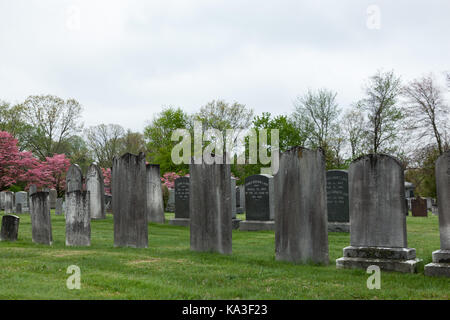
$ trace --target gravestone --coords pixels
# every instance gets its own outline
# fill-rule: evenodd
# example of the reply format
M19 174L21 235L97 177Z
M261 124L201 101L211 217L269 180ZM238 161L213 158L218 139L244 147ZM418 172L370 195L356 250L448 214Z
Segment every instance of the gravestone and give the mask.
M435 167L437 199L437 205L439 213L440 246L440 250L434 251L432 254L432 263L427 264L424 269L425 276L437 276L450 277L450 152L449 150L437 159Z
M6 191L5 193L5 197L4 208L5 214L9 214L13 213L14 209L14 193L10 191Z
M245 187L246 219L240 223L239 228L242 231L275 230L274 217L275 206L274 201L274 184L272 175L258 174L256 175L250 176L245 179Z
M93 162L89 167L87 172L86 181L86 189L89 193L89 207L91 219L106 219L105 203L104 194L105 190L104 185L104 178L101 169Z
M175 192L174 196L175 200L175 218L170 220L169 223L172 225L185 226L189 226L189 221L190 213L189 215L190 193L190 177L180 177L175 180Z
M127 153L119 157L115 157L113 161L112 180L112 196L114 224L114 246L119 247L127 247L144 248L148 247L147 203L147 192L145 154L141 153L138 155Z
M22 204L20 203L16 203L15 209L15 213L18 214L22 214Z
M62 215L63 213L63 198L57 198L56 203L55 211L55 215Z
M306 263L311 262L325 264L329 263L328 246L327 215L325 158L321 150L311 150L300 147L294 147L280 155L278 174L274 176L276 186L275 195L275 205L276 209L275 220L275 246L276 260L288 261L295 263Z
M163 198L161 185L160 168L159 164L146 164L147 180L147 216L148 222L160 223L162 224L165 222Z
M57 191L54 189L50 189L49 194L50 203L50 207L51 209L55 209L56 207Z
M229 164L196 164L191 160L190 169L190 190L189 194L190 216L190 246L192 251L209 252L217 252L223 254L231 254L232 250L232 228L231 187L231 173Z
M18 238L18 234L20 218L18 216L12 215L4 215L2 218L2 222L0 234L0 240L3 241L16 241Z
M230 183L231 189L231 198L232 218L232 230L239 229L239 227L241 220L236 218L237 210L237 206L236 187L236 181L237 179L233 177L231 177L230 181L232 182Z
M169 188L168 191L168 197L167 204L165 210L167 212L174 212L175 210L175 190L171 188Z
M111 214L112 210L112 196L108 194L104 194L105 202L105 210L106 212L110 212Z
M3 192L0 192L0 210L4 210L5 208L5 191L1 191Z
M348 172L344 170L330 170L326 172L327 186L327 199L328 221L328 232L349 232L350 227L349 218L349 207L348 184Z
M242 206L241 205L241 196L240 187L238 186L236 186L236 191L235 189L236 197L236 214L242 214L244 211Z
M66 178L66 185L68 189L65 195L65 209L66 231L66 246L90 246L91 231L90 222L90 191L82 191L82 184L74 183L69 183L76 181L83 181L83 178L81 170L78 165L74 164L69 169ZM69 184L70 186L70 192L69 189Z
M415 198L411 199L411 206L412 216L415 217L427 217L427 200L420 197Z
M416 258L416 250L412 248L407 248L406 218L405 211L404 169L398 160L385 154L369 154L351 162L349 169L349 202L350 218L350 246L343 249L344 257L337 259L336 264L337 268L366 268L371 265L378 265L382 270L416 273L420 260Z
M435 199L428 197L426 199L425 197L427 204L427 211L431 211L433 203L433 200Z
M243 213L244 212L246 211L245 198L245 185L241 185L239 186L240 198L240 207Z
M20 191L15 193L15 200L16 206L17 208L17 204L21 204L21 212L29 212L28 197L28 193L24 191Z
M29 190L30 198L30 211L32 230L32 241L39 244L52 245L52 232L50 210L49 189L44 189L41 191L37 191L36 185L32 185Z
M438 215L438 207L435 203L434 205L433 203L432 208L431 210L433 215Z

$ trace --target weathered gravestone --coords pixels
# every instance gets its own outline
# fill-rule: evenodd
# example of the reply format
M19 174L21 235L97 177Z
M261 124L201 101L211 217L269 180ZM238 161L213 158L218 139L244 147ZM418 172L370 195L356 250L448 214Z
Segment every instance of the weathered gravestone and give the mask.
M274 217L275 206L274 199L274 184L272 176L264 174L258 174L256 175L250 176L245 179L245 186L246 220L240 223L239 228L242 231L275 230Z
M0 192L0 210L4 210L5 208L5 191L1 191L3 192Z
M275 192L275 246L276 260L290 261L296 263L306 263L311 262L325 264L329 264L328 245L327 216L325 159L322 150L311 150L300 147L295 147L281 154L279 162L279 169L274 178L276 187ZM248 197L246 201L248 211Z
M55 215L62 215L63 213L63 198L57 198L56 203L55 211Z
M407 241L405 208L404 171L400 161L390 156L382 154L370 154L353 161L350 165L349 170L350 228L350 246L343 249L344 257L336 260L337 268L366 268L371 265L377 265L383 270L413 273L417 271L417 267L420 260L416 258L416 250L412 248L407 248Z
M15 209L15 213L18 214L22 214L22 204L20 203L16 203Z
M30 198L30 211L32 230L32 241L39 244L52 245L52 232L50 210L49 189L43 189L42 191L38 191L35 185L31 185L29 190Z
M90 208L89 204L90 200L90 195L89 191L82 191L82 184L76 183L74 182L83 181L83 178L81 170L78 165L74 164L70 166L70 167L66 176L66 182L67 190L65 196L65 202L66 238L66 246L90 246L91 231L90 222Z
M16 241L18 237L19 223L20 219L18 216L12 215L4 215L2 218L2 222L0 234L0 240L3 241Z
M235 189L236 197L236 213L238 214L242 214L244 212L244 208L241 205L242 201L241 200L241 188L238 186L236 186L236 191Z
M189 226L189 220L190 216L189 212L190 196L190 177L180 177L175 180L175 218L170 220L169 223L173 225L184 226Z
M112 195L114 223L114 245L117 247L127 247L144 248L148 247L147 203L147 192L145 154L141 153L138 155L127 153L119 157L115 157L113 161L112 180Z
M328 221L328 232L350 232L349 213L348 179L348 172L344 170L330 170L326 172L327 186L327 199Z
M239 186L240 198L240 207L242 210L242 212L244 212L246 211L245 198L245 185L241 185Z
M232 229L238 229L240 224L241 220L236 218L237 209L236 186L236 181L237 179L233 177L232 176L230 180L231 192L231 198L232 218Z
M104 178L101 169L94 163L89 166L87 173L86 180L86 191L90 192L89 201L89 207L90 211L91 219L104 219L106 218L104 194L105 190L104 185Z
M57 191L54 189L50 189L49 193L50 207L51 209L55 209L56 207Z
M21 206L21 212L29 212L28 197L28 193L24 191L20 191L15 193L15 199L16 207L17 209L17 204L20 204ZM17 210L16 211L17 213Z
M173 188L169 188L171 189L168 189L168 197L167 204L165 210L167 212L174 212L175 210L175 191Z
M147 216L148 222L161 223L165 222L163 197L161 185L160 168L159 164L146 164L147 180Z
M111 214L112 210L112 196L108 194L104 194L105 202L105 210L106 212L110 212Z
M435 170L436 174L437 202L439 213L440 246L440 250L434 251L432 254L432 263L426 265L424 269L425 275L430 276L441 276L450 277L450 150L439 157L436 162Z
M432 209L431 210L433 215L438 215L438 208L437 204L433 204L432 207Z
M205 251L218 252L224 254L231 254L232 250L232 232L231 183L231 176L230 165L226 164L207 164L203 162L202 164L190 163L190 190L189 194L190 216L190 242L191 250L196 251Z
M4 198L5 196L4 208L5 214L8 214L13 213L14 209L14 193L10 191L7 191L6 190Z
M411 206L412 216L417 217L427 217L427 203L426 199L420 198L422 197L419 197L411 199Z

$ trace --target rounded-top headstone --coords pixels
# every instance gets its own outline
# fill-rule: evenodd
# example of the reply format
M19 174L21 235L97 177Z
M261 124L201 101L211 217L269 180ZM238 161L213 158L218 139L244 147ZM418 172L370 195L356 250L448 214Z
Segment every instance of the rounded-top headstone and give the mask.
M81 191L82 191L83 183L83 177L81 169L77 164L72 164L67 172L66 177L66 192Z
M2 223L1 227L0 236L1 241L16 241L18 237L19 223L20 219L18 216L14 215L4 215L2 218Z
M103 174L100 168L95 164L97 163L92 163L89 167L86 176L86 190L90 192L90 199L89 203L90 209L90 214L92 219L104 219L106 216L105 208L104 187L104 179Z

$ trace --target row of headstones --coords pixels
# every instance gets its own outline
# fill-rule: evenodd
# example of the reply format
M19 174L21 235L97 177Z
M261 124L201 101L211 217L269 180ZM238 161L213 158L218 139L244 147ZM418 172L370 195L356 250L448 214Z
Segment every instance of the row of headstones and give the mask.
M25 191L14 192L8 191L2 191L0 194L0 210L4 210L6 214L13 213L20 214L29 212L29 200L28 193ZM54 188L49 190L50 200L50 205L53 210L57 207L57 192Z
M364 156L351 163L348 173L348 185L344 185L345 175L335 171L335 182L327 183L323 153L298 147L281 154L279 172L272 178L267 176L266 185L261 178L251 177L246 183L246 213L251 215L246 219L262 218L251 214L252 202L265 198L269 203L263 219L271 218L273 206L275 210L276 259L297 263L312 262L328 264L328 221L345 222L350 220L351 245L343 249L344 257L337 260L335 265L339 268L366 268L370 265L376 265L385 270L416 273L421 260L416 258L416 249L407 247L406 218L407 203L405 196L404 171L400 162L392 157L381 154ZM231 231L232 211L229 192L230 178L228 165L190 165L190 182L185 177L182 198L188 202L188 211L190 219L191 249L196 250L217 251L223 253L231 253ZM436 162L436 169L441 245L441 250L432 253L433 262L425 266L425 274L430 275L450 275L450 196L450 153L446 153ZM333 209L342 210L348 204L348 217ZM275 184L274 199L270 205L270 193ZM343 199L345 188L348 188L348 198ZM261 214L264 210L256 210L256 214ZM334 194L332 190L344 189ZM327 186L330 191L327 198Z

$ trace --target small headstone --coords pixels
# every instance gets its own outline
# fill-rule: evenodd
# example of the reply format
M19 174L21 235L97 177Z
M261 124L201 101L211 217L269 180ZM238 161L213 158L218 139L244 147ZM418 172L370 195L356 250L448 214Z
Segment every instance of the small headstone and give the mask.
M382 154L369 154L351 162L349 169L349 205L351 226L350 227L350 246L343 249L344 257L336 260L336 267L341 268L366 268L371 265L378 265L382 270L415 273L420 260L416 258L416 251L412 248L407 248L406 219L405 211L404 168L398 160L390 156Z
M167 204L165 210L167 212L175 212L175 191L173 188L169 188L171 189L168 189L168 197Z
M189 219L190 217L189 212L190 178L188 177L180 177L175 180L175 195L174 193L175 201L175 218L168 222L173 225L185 226L189 226Z
M107 194L104 195L105 201L105 210L106 212L110 212L111 214L112 210L112 196Z
M191 161L190 168L190 190L189 194L190 216L190 242L191 250L203 252L216 252L224 254L231 254L232 250L232 226L231 191L231 173L229 164L196 164Z
M0 192L0 210L4 210L5 208L5 191L1 191L3 192Z
M435 203L434 205L433 203L432 208L431 210L433 215L438 215L438 207Z
M425 276L435 276L450 277L450 152L449 150L437 159L435 166L437 201L437 205L439 212L440 247L440 250L434 251L432 254L432 263L426 265L424 269Z
M57 191L54 189L50 189L49 194L50 203L50 207L51 209L55 209L56 207Z
M129 247L144 248L148 247L147 203L147 192L145 154L141 153L138 155L127 153L120 157L115 157L113 161L112 180L112 193L114 224L114 246L119 247Z
M275 226L274 221L274 213L275 209L274 198L274 184L272 175L259 174L257 175L250 176L245 179L245 186L246 220L240 223L239 229L243 231L274 230Z
M101 169L94 163L89 166L87 173L86 180L86 191L90 192L89 203L89 207L91 219L105 219L106 217L105 205L104 192L104 178Z
M29 212L28 195L28 193L24 191L20 191L15 193L15 200L16 206L17 208L17 204L21 203L21 212Z
M414 217L427 217L427 200L420 197L415 198L411 199L412 215Z
M245 201L245 185L241 185L239 186L240 198L240 207L242 210L242 212L245 212L246 208Z
M5 194L5 204L4 202L5 209L4 207L5 214L9 214L13 213L14 209L14 193L10 191L6 191Z
M35 185L30 186L30 210L32 230L32 241L39 244L52 245L52 232L50 211L50 207L49 192L47 188L42 191L38 191Z
M327 199L328 221L328 230L331 232L349 232L349 206L348 183L348 172L344 170L330 170L326 172L327 186Z
M161 185L160 168L159 164L146 164L147 180L147 216L148 222L161 223L165 222L163 197Z
M0 235L0 240L3 241L16 241L18 238L18 234L20 218L18 216L12 215L4 215L2 218L2 223Z
M78 165L71 165L68 170L66 174L66 192L78 191L83 189L83 177L81 169Z
M56 202L55 215L62 215L63 211L63 198L57 198Z
M321 150L310 150L300 147L295 147L281 154L279 162L279 169L275 177L275 205L277 212L275 216L275 246L276 260L287 261L297 263L306 263L311 262L325 264L329 264L328 245L327 215L325 157ZM249 205L247 197L246 202L248 212Z
M22 212L22 204L20 203L16 203L15 213L17 214L21 214Z

